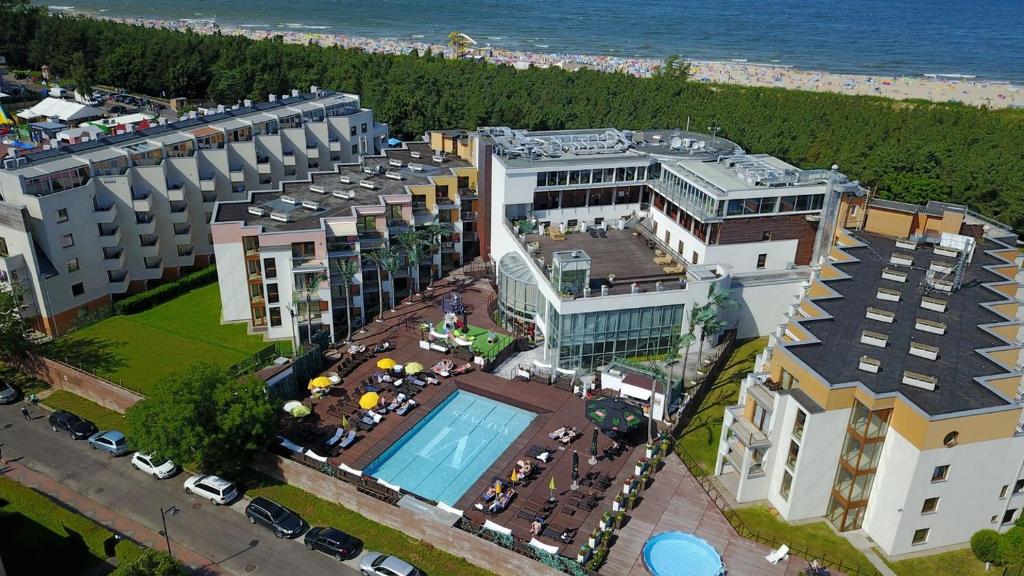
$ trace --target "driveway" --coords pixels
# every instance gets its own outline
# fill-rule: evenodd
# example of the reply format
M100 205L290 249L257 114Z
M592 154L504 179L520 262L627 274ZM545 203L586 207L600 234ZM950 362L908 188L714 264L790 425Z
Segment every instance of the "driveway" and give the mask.
M229 507L221 507L184 493L182 484L187 476L184 472L165 480L156 480L131 468L130 457L111 458L105 453L90 449L85 441L73 441L67 433L53 433L45 420L49 412L37 407L32 409L34 419L27 423L19 413L21 403L11 406L0 406L0 440L5 458L31 469L156 532L162 530L160 509L176 506L181 512L167 517L168 532L173 542L211 559L219 571L237 575L260 574L276 575L303 574L358 575L358 560L338 561L304 547L301 537L294 540L277 539L267 530L250 524L243 513L248 500L243 498Z

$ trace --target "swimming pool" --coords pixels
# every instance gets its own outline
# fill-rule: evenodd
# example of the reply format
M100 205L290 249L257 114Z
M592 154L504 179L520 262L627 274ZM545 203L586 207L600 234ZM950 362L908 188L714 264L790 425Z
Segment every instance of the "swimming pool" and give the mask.
M458 389L364 469L364 473L398 486L423 497L453 505L534 419L534 413Z
M642 558L649 573L655 576L719 576L723 571L721 557L715 549L704 540L691 534L680 532L665 532L649 538L643 547Z

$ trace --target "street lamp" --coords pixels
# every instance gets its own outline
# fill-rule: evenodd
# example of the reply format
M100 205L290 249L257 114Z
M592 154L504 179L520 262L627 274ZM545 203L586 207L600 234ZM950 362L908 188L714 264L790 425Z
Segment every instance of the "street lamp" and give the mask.
M167 509L161 508L160 510L163 528L162 534L164 535L168 553L173 555L171 551L171 546L167 529L166 520L167 515L176 515L181 510L176 505L173 505Z

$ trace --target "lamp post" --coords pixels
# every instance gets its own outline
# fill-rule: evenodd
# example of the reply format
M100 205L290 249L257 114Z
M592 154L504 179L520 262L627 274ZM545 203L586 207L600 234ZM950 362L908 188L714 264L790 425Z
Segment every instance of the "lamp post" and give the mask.
M166 518L167 515L176 515L181 510L176 505L173 505L167 509L161 508L160 510L163 528L162 534L164 535L167 548L168 554L172 554L170 541L167 529Z

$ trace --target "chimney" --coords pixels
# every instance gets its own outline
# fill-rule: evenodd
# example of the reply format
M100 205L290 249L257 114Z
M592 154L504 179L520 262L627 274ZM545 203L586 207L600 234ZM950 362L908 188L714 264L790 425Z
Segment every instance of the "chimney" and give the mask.
M276 102L278 97L277 96L276 94L268 94L268 102Z

